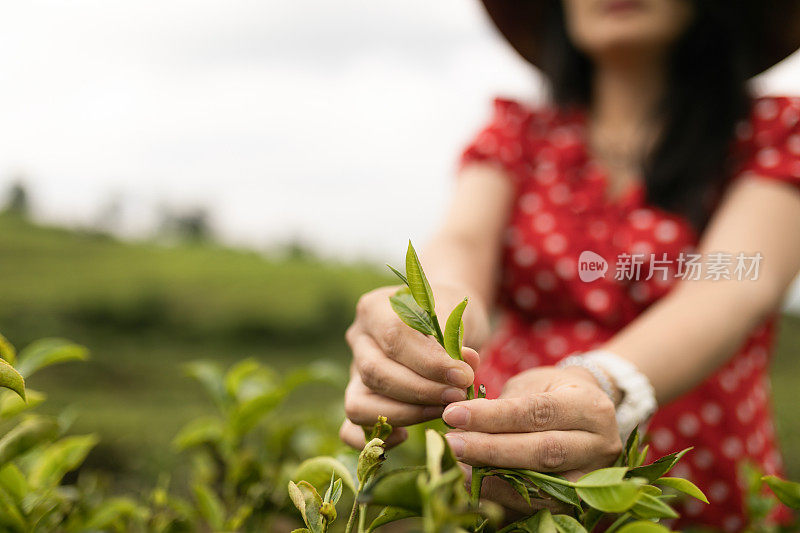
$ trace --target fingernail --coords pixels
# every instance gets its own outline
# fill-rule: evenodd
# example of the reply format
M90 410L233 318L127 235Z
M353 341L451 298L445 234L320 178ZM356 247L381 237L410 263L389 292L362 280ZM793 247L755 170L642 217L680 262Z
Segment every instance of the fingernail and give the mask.
M450 368L446 373L446 378L449 383L458 387L466 387L470 385L469 379L467 375L463 370L456 368Z
M467 399L466 391L462 389L452 388L447 388L442 394L442 402L445 404L449 404L455 402L462 401Z
M460 437L454 434L446 434L445 436L452 451L457 458L462 458L465 446L465 441Z
M463 426L468 423L470 414L468 409L462 406L454 405L446 408L443 414L443 418L445 422L452 426Z

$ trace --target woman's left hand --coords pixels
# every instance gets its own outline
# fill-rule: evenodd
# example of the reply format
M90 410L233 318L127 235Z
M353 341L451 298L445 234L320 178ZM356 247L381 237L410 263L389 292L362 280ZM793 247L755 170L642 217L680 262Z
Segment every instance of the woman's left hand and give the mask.
M508 381L498 400L474 399L450 404L443 413L443 420L456 429L445 435L458 460L474 466L486 465L499 467L528 469L541 472L560 473L571 480L598 468L609 466L616 460L622 448L615 416L615 407L589 371L579 367L564 368L544 367L522 372Z

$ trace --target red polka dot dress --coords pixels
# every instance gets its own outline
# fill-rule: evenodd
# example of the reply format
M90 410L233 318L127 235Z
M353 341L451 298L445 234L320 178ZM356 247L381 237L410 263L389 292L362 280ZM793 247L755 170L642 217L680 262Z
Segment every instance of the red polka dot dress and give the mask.
M647 204L642 186L638 184L609 200L605 170L591 159L586 147L584 113L551 109L531 109L512 101L497 99L493 118L464 152L461 163L487 162L501 166L512 179L516 194L502 249L502 279L499 293L500 325L485 350L477 381L486 384L490 397L497 397L506 379L528 368L553 364L573 353L589 350L602 344L671 289L688 271L685 259L692 255L698 238L686 219ZM711 505L688 502L680 509L682 517L676 527L699 523L728 531L739 531L744 525L743 499L736 465L749 458L768 473L780 473L781 463L770 410L768 369L775 331L773 317L752 332L739 351L695 390L659 410L649 425L652 452L659 456L691 446L695 448L676 468L673 474L693 479L708 495ZM784 181L800 188L800 99L770 97L755 100L750 118L738 125L733 152L738 162L735 180L751 175ZM609 261L605 277L582 282L577 262L583 251L591 251ZM638 276L616 276L614 262L634 255L645 260L637 262Z

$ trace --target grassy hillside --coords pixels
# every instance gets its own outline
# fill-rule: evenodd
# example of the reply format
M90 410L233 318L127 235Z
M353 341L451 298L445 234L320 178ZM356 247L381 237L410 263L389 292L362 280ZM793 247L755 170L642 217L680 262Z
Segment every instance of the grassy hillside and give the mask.
M254 252L229 249L210 244L163 246L151 243L123 243L102 235L35 226L10 215L0 215L0 328L18 347L42 336L65 336L88 346L93 354L90 362L60 366L36 376L29 386L49 392L49 410L59 411L66 405L75 405L80 414L76 430L100 432L103 444L90 458L94 465L126 474L118 477L135 487L152 478L157 469L174 467L175 455L169 452L169 441L185 421L209 408L198 387L183 375L182 363L197 359L211 359L226 365L245 357L257 357L280 369L319 359L346 361L347 353L342 338L358 294L389 280L379 268L366 265L344 265L308 259L271 260ZM792 477L800 480L800 418L796 414L796 389L800 381L800 319L785 316L773 376L778 426ZM317 393L337 400L341 391L327 390Z

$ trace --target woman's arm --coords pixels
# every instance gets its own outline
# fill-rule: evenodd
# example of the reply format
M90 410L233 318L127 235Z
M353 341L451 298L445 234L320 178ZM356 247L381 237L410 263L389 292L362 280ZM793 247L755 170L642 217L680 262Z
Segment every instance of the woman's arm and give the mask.
M700 244L699 250L705 259L709 253L723 252L735 257L740 251L749 256L759 252L762 256L757 280L715 280L680 281L673 291L651 307L602 347L630 361L652 382L659 405L667 403L697 385L732 356L752 330L777 309L788 287L800 268L800 194L788 185L766 179L752 178L740 180L733 185L711 222Z
M436 311L441 316L447 316L454 305L465 296L469 296L469 304L464 315L466 340L464 344L477 349L488 336L488 314L495 295L501 243L513 194L510 178L500 169L489 164L474 163L466 167L460 172L458 185L442 225L422 252L422 260L435 294L438 288L442 293L459 295L457 302L443 302L443 309Z
M404 325L390 307L388 297L397 290L396 286L377 289L362 296L357 307L355 320L345 336L352 351L351 379L345 393L345 410L347 418L340 431L341 439L358 449L365 443L360 425L373 425L378 415L386 416L396 429L388 442L393 445L403 440L407 434L402 427L440 417L446 404L467 398L465 390L474 381L474 369L478 364L477 351L465 347L462 353L464 361L454 360L432 339ZM509 178L493 166L470 164L460 175L442 228L426 248L422 260L436 297L437 314L444 317L466 296L471 297L464 318L468 335L464 345L478 347L488 334L487 304L491 302L500 241L513 193Z

